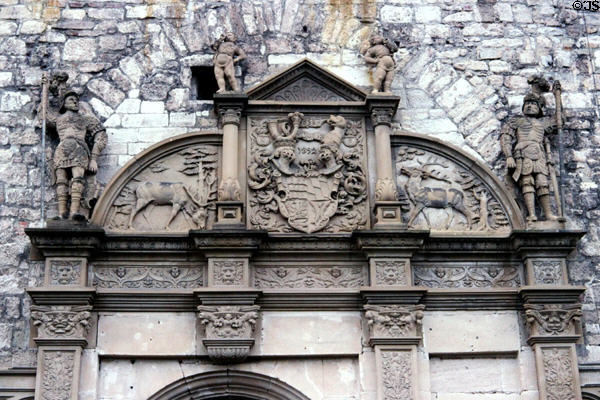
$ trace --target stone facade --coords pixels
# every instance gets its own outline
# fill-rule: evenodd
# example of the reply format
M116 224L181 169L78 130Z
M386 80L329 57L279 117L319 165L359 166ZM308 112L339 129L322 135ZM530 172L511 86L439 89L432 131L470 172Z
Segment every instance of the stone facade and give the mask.
M48 337L28 321L38 313L25 291L27 287L53 287L73 294L90 289L195 289L211 281L220 290L249 286L266 291L309 287L353 291L365 286L415 286L436 289L500 288L510 290L527 285L550 287L566 284L586 286L582 299L561 299L562 311L581 300L581 315L569 316L568 323L581 319L582 332L574 325L558 335L535 331L542 300L510 295L506 302L531 304L527 317L512 306L471 311L444 308L442 295L428 300L422 321L422 345L400 340L368 343L367 325L361 326L361 308L348 306L341 293L334 308L310 315L297 298L294 312L262 304L253 344L233 343L250 354L243 369L287 381L311 399L331 397L356 398L395 397L406 391L442 400L461 395L467 400L484 394L498 398L565 398L564 387L530 371L550 371L572 385L578 363L585 392L600 387L600 322L597 310L600 300L597 266L600 261L598 165L600 66L600 13L573 10L571 4L546 1L447 2L385 1L326 1L276 0L268 2L141 1L42 1L10 0L0 5L0 298L0 398L5 392L17 398L33 388L31 379L37 367L40 388L49 382L44 376L61 374L63 392L49 392L50 398L83 398L109 397L146 398L185 375L207 373L216 368L191 356L206 355L201 338L195 338L194 296L174 295L184 306L172 310L164 300L157 313L144 314L142 299L129 311L114 306L136 300L106 296L96 307L102 315L94 332L117 330L128 323L142 336L126 341L128 329L94 338L78 333L75 343ZM308 259L303 268L260 254L248 265L250 245L218 258L218 244L191 251L187 242L162 242L164 259L89 259L81 254L49 254L43 263L33 249L24 228L40 226L41 124L37 115L43 71L67 70L73 84L83 89L81 109L97 117L107 129L108 145L99 159L99 180L104 186L136 155L162 140L202 130L216 139L193 143L195 154L173 153L162 161L168 168L187 159L202 158L203 172L190 172L185 179L213 181L206 193L205 222L191 226L178 214L170 228L176 233L213 227L217 220L217 180L220 122L212 100L196 100L192 67L212 67L213 40L231 30L248 57L235 69L244 91L306 57L366 92L373 83L368 67L359 56L361 42L378 31L398 44L396 76L390 91L399 98L399 108L389 123L395 175L402 177L397 184L408 188L410 176L400 171L415 167L402 157L419 147L403 141L401 133L412 131L456 146L503 178L504 164L499 141L501 124L519 112L529 75L539 73L561 80L565 113L566 203L567 229L588 231L568 257L544 252L498 263L483 260L437 265L408 246L400 255L367 250L357 258L332 254L330 246L355 246L349 242L295 243L282 245L320 249L327 259ZM129 221L119 211L128 204L115 202L104 228L145 232L168 222L134 215ZM280 368L252 356L304 355L323 356L324 361L309 357L282 361ZM165 374L142 388L130 377L146 374L158 364ZM170 177L161 166L148 163L138 177L142 181L153 175ZM47 216L57 215L55 192L46 188ZM97 381L84 371L97 371L99 353L117 356L107 359ZM472 201L473 231L488 228L477 215L481 207ZM322 94L300 83L290 96L310 93L309 101ZM431 153L460 174L464 167L443 154ZM87 295L80 294L66 307L89 307ZM421 216L415 215L415 228L436 230ZM399 376L388 366L409 365L412 372ZM328 375L345 385L311 384ZM507 218L500 216L494 229L508 234ZM378 166L373 163L361 166L371 181ZM160 326L179 326L181 341ZM289 333L278 339L282 331L306 331L304 341ZM102 244L116 251L128 245L119 241ZM476 333L464 325L478 316ZM247 299L228 306L247 307L255 303ZM466 227L467 221L459 215L453 226ZM489 370L500 371L502 387L495 386L498 372L490 376ZM185 343L166 352L164 343ZM367 225L377 218L366 207ZM437 336L443 330L456 345L448 349L448 337ZM420 382L407 390L402 381ZM489 209L504 200L490 198ZM331 91L326 100L344 97ZM123 356L140 357L134 365ZM75 379L81 361L81 384ZM291 100L288 93L272 100ZM388 204L377 205L385 216ZM179 365L176 355L189 358ZM118 374L128 377L115 385ZM143 358L160 354L159 361ZM49 137L48 149L57 144ZM137 339L140 346L127 347Z

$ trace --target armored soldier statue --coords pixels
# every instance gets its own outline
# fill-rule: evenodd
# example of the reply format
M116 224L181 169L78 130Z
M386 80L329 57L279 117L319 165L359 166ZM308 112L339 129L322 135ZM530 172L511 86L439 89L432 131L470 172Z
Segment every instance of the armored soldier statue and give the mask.
M558 220L551 210L550 197L550 180L553 184L553 190L557 192L555 173L547 137L547 135L555 132L556 124L554 120L544 116L543 111L545 101L542 93L548 91L549 85L547 81L539 76L528 79L533 88L524 98L522 109L524 116L511 119L502 129L500 140L502 150L507 158L506 165L512 179L520 185L524 198L527 210L527 222L534 222L538 219L535 213L535 199L536 195L546 220Z
M398 51L398 47L392 42L379 35L376 35L370 38L368 48L363 48L362 52L367 63L375 66L375 70L373 76L374 80L373 93L391 93L391 87L394 76L394 72L396 65L392 54Z
M58 112L51 112L46 122L49 127L55 129L58 135L59 141L53 156L53 166L55 177L59 219L76 219L85 220L86 216L80 213L80 205L86 191L86 182L90 182L89 176L93 175L93 180L95 184L95 175L98 169L97 158L107 144L107 135L99 120L92 116L82 114L79 109L79 95L75 90L65 89L60 96L60 103ZM68 204L70 196L70 210L68 211Z
M240 88L235 77L235 64L245 59L246 56L243 50L235 44L236 38L232 32L223 35L210 47L215 51L214 62L214 71L217 82L219 88L217 93L222 93L226 91L226 80L234 92L239 92Z

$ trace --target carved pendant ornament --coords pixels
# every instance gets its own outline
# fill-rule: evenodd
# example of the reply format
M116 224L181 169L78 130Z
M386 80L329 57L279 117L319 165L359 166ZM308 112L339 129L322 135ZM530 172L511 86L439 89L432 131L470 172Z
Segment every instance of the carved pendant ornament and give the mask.
M396 171L399 198L407 215L408 229L428 229L439 231L507 232L510 228L509 217L497 198L482 181L465 168L448 159L428 151L407 146L401 146L395 151Z
M76 339L82 339L86 337L89 328L92 306L31 306L31 316L34 325L38 327L38 338L43 339L71 338Z
M365 317L370 328L371 338L397 338L412 335L416 335L417 328L422 322L424 306L420 305L414 306L386 305L364 305L365 312Z
M132 178L121 191L110 209L107 221L107 229L115 231L186 231L190 229L209 229L215 219L215 203L217 198L218 150L216 146L200 145L182 150L158 160Z
M364 129L362 120L348 120L342 116L318 117L306 117L300 113L290 113L286 119L250 119L250 131L248 183L249 189L249 222L252 228L263 229L273 232L346 232L367 227L368 218L366 166L364 162Z
M530 304L524 304L525 314L529 325L532 329L532 332L544 335L551 335L555 336L568 334L572 333L574 329L573 325L579 321L582 315L581 306L580 304L561 305L557 304L548 304L544 305Z

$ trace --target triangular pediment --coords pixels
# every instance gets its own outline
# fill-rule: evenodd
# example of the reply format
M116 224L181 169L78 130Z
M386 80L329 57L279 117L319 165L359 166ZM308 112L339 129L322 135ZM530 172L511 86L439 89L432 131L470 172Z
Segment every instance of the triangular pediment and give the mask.
M298 103L313 102L324 102L365 101L366 93L348 82L307 59L303 59L285 70L273 76L257 86L247 91L249 100L260 100Z

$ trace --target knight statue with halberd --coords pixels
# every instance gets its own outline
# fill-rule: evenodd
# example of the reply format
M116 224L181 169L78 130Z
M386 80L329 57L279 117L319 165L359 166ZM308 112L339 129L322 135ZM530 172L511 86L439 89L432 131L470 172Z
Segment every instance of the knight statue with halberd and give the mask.
M59 97L58 108L50 109L46 121L47 127L56 132L59 142L55 150L51 164L51 168L56 189L58 205L58 219L87 220L92 209L94 200L98 197L99 188L96 179L96 174L98 170L98 157L107 144L107 135L105 129L96 117L80 112L79 92L71 88L66 87L65 73L53 75L50 90Z
M546 103L542 93L549 91L550 86L546 79L536 76L528 79L531 89L525 96L522 107L523 116L512 118L503 126L500 138L502 150L506 157L506 166L508 170L507 179L511 179L519 184L524 197L527 213L527 222L531 223L538 220L535 209L535 200L536 196L542 210L546 221L555 221L559 219L552 211L550 196L550 183L557 199L558 191L555 169L549 142L548 135L556 133L557 122L552 118L543 115ZM560 204L557 200L556 206L560 213Z

